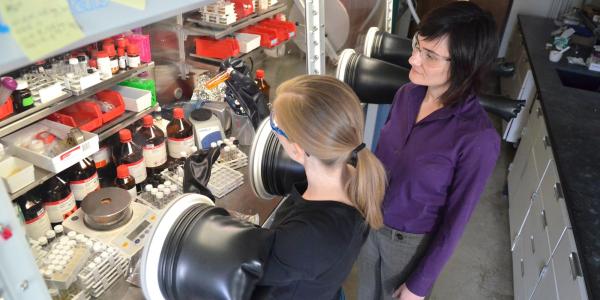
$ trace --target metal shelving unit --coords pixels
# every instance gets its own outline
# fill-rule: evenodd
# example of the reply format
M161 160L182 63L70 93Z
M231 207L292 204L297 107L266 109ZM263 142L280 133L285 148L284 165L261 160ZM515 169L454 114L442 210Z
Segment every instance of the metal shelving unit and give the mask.
M220 39L248 26L255 24L261 21L274 16L275 14L283 12L287 8L285 3L279 3L262 12L255 15L252 15L228 26L220 26L215 24L207 23L195 17L188 17L186 21L191 22L183 26L187 34L191 35L208 36L216 39Z
M96 85L78 93L77 94L69 92L68 96L64 96L26 111L10 117L0 123L0 137L3 137L9 134L40 120L45 118L49 115L73 104L83 100L100 91L111 87L124 80L154 68L154 63L150 62L135 69L128 70L122 73L120 73Z

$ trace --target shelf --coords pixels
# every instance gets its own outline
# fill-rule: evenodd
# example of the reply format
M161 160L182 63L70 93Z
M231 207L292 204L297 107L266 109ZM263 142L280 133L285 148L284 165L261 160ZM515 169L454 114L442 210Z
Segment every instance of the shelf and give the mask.
M204 6L215 2L215 0L146 0L146 6L145 10L140 10L122 5L112 1L102 1L107 3L102 7L84 10L73 6L71 8L74 17L84 34L83 38L60 49L44 56L42 59L54 56L86 45L123 32L134 28L138 28L162 20L175 16L182 13L198 9ZM33 63L24 54L14 38L9 34L0 34L0 45L2 45L2 55L0 55L0 73L4 74ZM3 19L0 15L0 23Z
M127 111L119 117L104 125L100 128L94 131L95 134L98 134L100 142L116 133L120 130L132 124L146 115L153 112L157 110L160 105L156 104L155 106L150 107L143 111L139 112L133 112Z
M156 111L159 106L158 104L140 112L132 112L126 111L123 115L99 128L94 133L98 134L100 142L116 133L121 129L126 127L150 113ZM35 179L33 183L10 195L11 200L13 200L43 183L55 175L56 174L41 168L34 166L34 177Z
M78 93L68 93L68 96L64 96L10 117L0 122L0 137L3 137L9 134L40 120L45 118L49 115L84 99L100 91L111 87L124 80L149 70L154 67L154 63L150 62L135 69L128 70L122 73L115 75L109 79L105 80L98 84Z
M271 17L278 13L283 12L286 8L285 3L280 3L271 7L267 10L259 14L250 16L227 26L222 26L215 24L207 23L195 17L188 17L187 19L190 23L183 26L186 31L186 34L191 35L209 36L218 39L228 36L241 29L254 24Z
M190 53L189 56L199 60L204 61L220 64L223 60L224 59L212 58L198 55L194 53ZM264 48L260 47L259 47L247 53L241 53L233 57L242 59L255 53L258 52Z

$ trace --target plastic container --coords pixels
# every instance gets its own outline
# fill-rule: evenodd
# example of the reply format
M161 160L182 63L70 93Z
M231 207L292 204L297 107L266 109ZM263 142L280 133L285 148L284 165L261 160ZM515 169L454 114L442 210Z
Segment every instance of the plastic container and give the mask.
M124 86L145 90L150 91L152 96L151 105L153 106L157 104L156 87L155 81L151 79L145 79L137 77L135 77L124 81L118 84L120 86Z
M235 12L237 16L238 20L249 16L254 13L254 5L253 0L231 0L232 4L233 2L235 6Z
M292 22L279 20L274 18L272 19L267 19L260 22L257 24L264 26L269 26L281 28L285 30L288 34L288 36L286 40L295 37L297 29L295 24Z
M260 45L265 48L272 48L276 46L280 43L277 37L277 32L276 30L261 28L254 26L250 26L246 28L239 31L239 32L244 33L256 34L261 36Z
M248 53L260 47L261 36L256 34L244 33L236 33L235 36L236 40L238 41L239 47L241 53Z
M238 55L240 52L240 48L238 42L235 38L226 38L218 40L203 37L203 38L195 38L196 52L197 56L203 56L213 58L221 59L225 59L229 57Z
M148 90L123 86L116 86L111 89L121 94L125 106L125 110L129 111L140 112L149 108L152 104L152 93Z
M225 138L225 136L221 124L220 120L209 110L200 108L191 112L190 117L190 121L194 129L194 134L197 147L203 149L209 149L212 142L216 142Z
M11 156L0 161L0 176L4 181L10 193L14 193L20 190L35 181L34 173L34 168L32 164L28 162L18 158Z
M264 24L258 23L253 27L262 30L271 30L275 32L277 37L278 41L276 45L278 45L285 41L289 40L289 35L287 29L280 26L276 26L273 24Z
M134 34L126 37L128 45L135 44L139 51L140 61L146 63L151 62L152 60L151 52L150 39L149 35Z
M107 123L120 116L125 112L125 105L122 97L120 93L116 91L110 90L104 90L97 93L96 96L98 100L106 102L111 104L115 108L107 112L101 112L102 120L103 123Z
M72 127L76 127L82 130L89 131L93 131L101 127L103 123L102 112L96 103L92 101L81 101L50 115L47 119Z
M5 118L13 114L14 110L12 96L9 96L7 100L2 104L0 106L0 120Z

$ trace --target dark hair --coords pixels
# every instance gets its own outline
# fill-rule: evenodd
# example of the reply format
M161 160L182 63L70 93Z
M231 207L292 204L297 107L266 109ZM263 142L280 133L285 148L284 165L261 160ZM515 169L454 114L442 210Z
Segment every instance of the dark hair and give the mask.
M451 105L465 100L472 93L479 94L484 79L490 69L497 54L498 41L496 35L496 24L490 13L483 10L474 3L465 1L456 1L430 11L424 18L419 26L418 33L427 40L432 40L447 36L450 58L450 66L449 87L447 91L441 95L441 100L444 105Z

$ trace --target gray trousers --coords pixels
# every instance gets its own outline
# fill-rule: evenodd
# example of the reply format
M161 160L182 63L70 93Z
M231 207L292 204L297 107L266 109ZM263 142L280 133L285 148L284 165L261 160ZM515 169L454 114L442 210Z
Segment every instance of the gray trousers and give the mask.
M384 300L393 299L392 294L400 285L404 283L425 252L430 241L430 235L406 233L385 226L377 231L371 230L367 239L361 250L357 263L358 267L358 300Z

